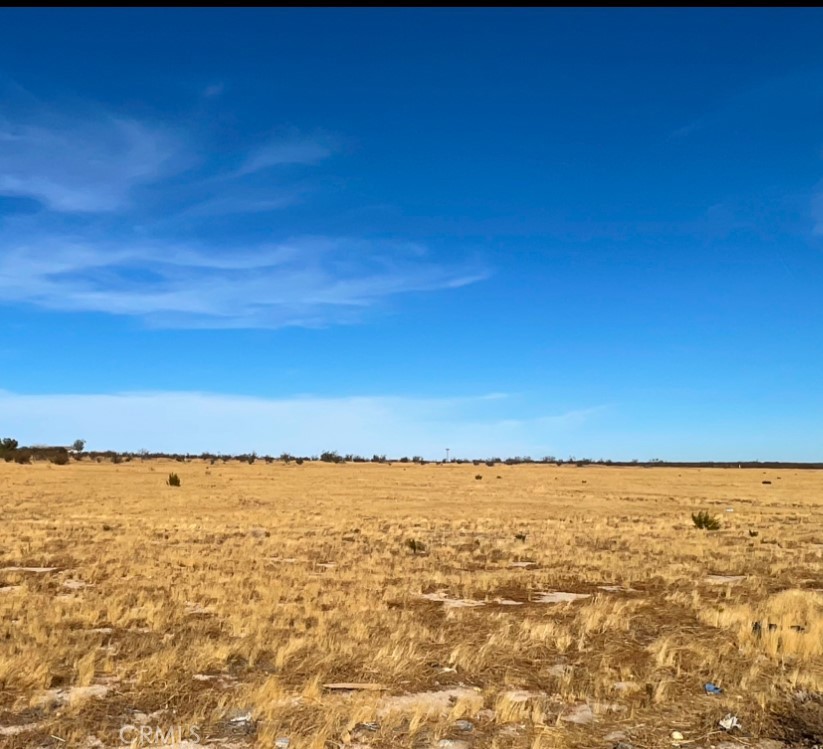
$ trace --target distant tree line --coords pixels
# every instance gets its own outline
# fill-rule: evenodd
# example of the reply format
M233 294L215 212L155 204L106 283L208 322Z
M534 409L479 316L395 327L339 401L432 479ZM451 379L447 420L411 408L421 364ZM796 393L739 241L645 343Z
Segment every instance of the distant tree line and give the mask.
M163 459L187 462L197 459L212 463L233 461L252 464L259 460L269 464L277 461L288 464L293 463L300 465L306 462L342 463L419 464L470 464L477 466L484 464L489 467L500 465L542 464L583 467L593 465L600 466L627 467L636 466L649 468L660 467L685 468L689 467L746 468L823 469L823 462L739 461L667 461L659 459L622 461L569 457L565 459L549 456L537 459L528 456L477 458L452 458L448 460L428 460L418 455L389 458L384 454L375 454L370 458L355 454L341 454L334 450L325 450L318 455L298 456L284 451L278 456L264 455L260 456L256 452L237 454L203 452L198 454L153 452L144 449L136 452L102 451L85 451L85 440L76 440L70 448L59 446L19 446L18 440L3 437L0 441L0 458L6 462L29 463L33 460L46 460L59 465L67 464L71 460L121 463L136 460L141 461Z

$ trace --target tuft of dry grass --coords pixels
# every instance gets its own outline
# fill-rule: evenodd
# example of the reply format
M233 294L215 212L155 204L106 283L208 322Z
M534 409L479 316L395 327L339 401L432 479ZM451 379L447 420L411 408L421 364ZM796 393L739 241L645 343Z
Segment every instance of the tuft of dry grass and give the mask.
M286 737L294 747L451 747L560 747L610 746L618 734L640 749L670 745L673 729L683 733L691 748L716 743L717 720L732 711L745 727L738 740L820 741L823 676L823 535L819 523L823 476L817 471L577 467L546 465L494 466L496 481L476 481L477 466L462 465L190 462L0 464L0 747L120 747L122 726L143 726L182 738L195 726L201 743L232 749L270 746ZM699 507L723 518L722 528L709 534L695 528L690 515ZM181 476L179 488L165 485L171 468ZM704 694L706 681L724 688L718 697Z

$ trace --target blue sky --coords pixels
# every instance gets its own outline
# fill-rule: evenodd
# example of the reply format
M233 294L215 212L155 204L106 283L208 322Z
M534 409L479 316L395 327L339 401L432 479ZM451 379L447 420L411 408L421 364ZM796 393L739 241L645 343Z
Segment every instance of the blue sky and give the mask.
M610 458L821 460L823 447L823 15L819 10L148 10L71 10L0 10L0 432L32 444L86 439L90 448L320 453L324 451L442 456L543 455Z

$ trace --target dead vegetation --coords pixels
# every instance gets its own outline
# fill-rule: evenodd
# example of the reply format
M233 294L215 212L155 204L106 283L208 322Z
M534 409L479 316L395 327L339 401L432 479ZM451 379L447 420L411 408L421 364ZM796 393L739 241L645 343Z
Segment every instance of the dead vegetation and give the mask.
M174 732L180 748L195 725L200 744L233 747L340 747L473 749L518 747L671 746L674 730L688 749L729 741L754 747L767 738L806 746L820 741L823 670L823 539L819 519L823 476L819 471L780 471L781 480L763 490L764 471L726 469L609 468L542 465L498 466L481 482L475 466L253 462L75 462L63 467L36 461L32 465L0 464L0 747L123 747L119 731L128 725L136 747L141 726ZM699 509L723 517L722 527L710 533L697 529L689 516ZM743 727L726 733L717 723L729 712ZM171 467L181 474L179 488L165 485ZM715 696L704 692L706 682L724 690Z

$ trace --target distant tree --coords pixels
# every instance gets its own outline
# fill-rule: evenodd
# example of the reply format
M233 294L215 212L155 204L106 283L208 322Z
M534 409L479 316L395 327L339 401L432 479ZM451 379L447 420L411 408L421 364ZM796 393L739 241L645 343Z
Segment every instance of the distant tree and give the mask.
M76 439L72 445L72 449L78 452L83 452L86 444L86 441L82 439Z
M17 440L10 438L4 438L0 443L0 452L11 452L17 449L18 445Z

